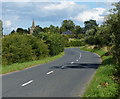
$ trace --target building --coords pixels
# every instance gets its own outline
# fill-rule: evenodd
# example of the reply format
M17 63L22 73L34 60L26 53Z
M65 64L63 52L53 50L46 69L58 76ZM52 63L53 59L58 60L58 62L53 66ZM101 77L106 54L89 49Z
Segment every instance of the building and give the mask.
M72 34L72 31L68 30L64 32L61 34L67 35L68 34Z
M33 19L32 25L30 29L30 34L33 34L33 32L36 26L35 27L35 23Z

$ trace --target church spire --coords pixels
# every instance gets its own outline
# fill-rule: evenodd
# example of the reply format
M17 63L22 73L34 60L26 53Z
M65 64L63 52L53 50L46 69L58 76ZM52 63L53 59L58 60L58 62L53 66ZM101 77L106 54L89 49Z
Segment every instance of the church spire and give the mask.
M35 25L34 19L33 18L32 26L34 29Z
M33 19L31 28L30 29L30 34L32 34L33 33L36 26L35 25L34 19Z

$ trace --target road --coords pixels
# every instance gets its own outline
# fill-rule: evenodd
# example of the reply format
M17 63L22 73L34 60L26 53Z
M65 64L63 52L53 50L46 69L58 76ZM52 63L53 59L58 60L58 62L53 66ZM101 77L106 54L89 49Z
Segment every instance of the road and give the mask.
M101 60L99 56L94 53L90 52L82 51L78 49L80 48L69 48L65 49L65 55L62 57L56 60L46 64L44 64L30 68L26 69L21 71L15 72L8 74L2 76L2 93L3 97L77 97L83 94L87 84L94 74L96 70L101 62Z

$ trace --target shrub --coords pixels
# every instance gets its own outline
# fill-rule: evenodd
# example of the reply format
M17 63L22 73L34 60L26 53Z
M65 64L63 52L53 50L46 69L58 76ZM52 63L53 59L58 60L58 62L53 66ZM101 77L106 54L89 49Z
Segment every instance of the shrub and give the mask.
M67 35L63 35L64 41L64 46L66 47L70 47L69 38Z
M75 46L73 47L82 46L85 44L83 43L85 42L76 40L74 41L70 41L70 46Z
M63 52L64 48L64 40L62 36L63 35L57 34L50 33L52 34L48 35L48 39L46 40L46 44L47 44L50 51L50 54L51 56L59 54L61 52Z
M39 59L43 57L47 57L49 54L48 46L44 43L44 41L35 37L30 36L29 39L29 43L32 47L32 59L35 60Z
M43 41L39 40L34 37L20 34L10 34L12 35L8 35L3 38L2 52L3 56L2 54L2 59L3 65L11 64L14 63L18 62L22 62L38 59L40 59L40 57L44 57L48 55L48 52L47 45L45 45Z
M53 56L59 54L61 52L63 52L64 48L64 42L65 44L64 39L62 35L58 33L46 32L40 32L38 36L37 35L38 39L41 39L45 41L45 42L48 46L49 51L49 55Z

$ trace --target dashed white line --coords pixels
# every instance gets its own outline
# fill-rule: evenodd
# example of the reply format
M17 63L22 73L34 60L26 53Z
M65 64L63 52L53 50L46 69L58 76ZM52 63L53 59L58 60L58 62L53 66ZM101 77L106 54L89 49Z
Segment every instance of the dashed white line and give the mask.
M53 71L49 71L51 72L45 73L48 75L52 73L53 73Z
M63 69L66 67L64 66L60 67Z
M74 62L71 62L72 65Z
M81 53L79 51L80 57L79 55L79 60L81 57Z
M77 59L76 61L78 61Z
M33 80L31 80L21 85L23 87L33 82Z

